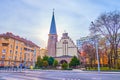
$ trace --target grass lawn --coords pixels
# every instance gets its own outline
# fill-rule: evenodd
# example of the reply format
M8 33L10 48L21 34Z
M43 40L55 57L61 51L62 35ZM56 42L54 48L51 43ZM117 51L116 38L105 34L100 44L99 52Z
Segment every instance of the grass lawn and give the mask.
M112 69L114 68L110 69L108 68L110 67L100 67L100 70L103 71L120 71L120 69ZM97 71L98 70L97 66L96 68L87 68L87 70L93 71Z

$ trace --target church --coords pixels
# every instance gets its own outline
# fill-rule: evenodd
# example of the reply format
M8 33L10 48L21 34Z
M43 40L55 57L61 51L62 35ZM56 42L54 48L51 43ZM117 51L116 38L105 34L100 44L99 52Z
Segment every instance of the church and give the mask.
M57 29L56 28L55 18L54 11L53 11L51 24L50 29L48 36L48 42L47 46L48 54L46 55L53 57L57 60L58 60L59 63L63 63L64 62L69 63L71 59L73 56L77 56L78 57L79 56L77 47L72 40L68 35L68 33L64 32L62 35L61 39L58 41Z

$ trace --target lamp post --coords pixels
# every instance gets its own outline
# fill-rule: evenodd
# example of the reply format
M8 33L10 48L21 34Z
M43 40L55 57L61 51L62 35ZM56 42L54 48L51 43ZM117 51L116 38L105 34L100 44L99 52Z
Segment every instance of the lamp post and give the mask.
M11 56L9 56L9 68L11 65Z
M100 64L98 52L98 39L96 34L94 35L95 37L95 42L96 44L95 45L97 58L98 68L98 73L100 73ZM91 22L94 27L95 27L94 23L92 22Z
M27 67L27 51L25 54L25 71Z
M96 52L98 65L98 73L100 73L100 64L98 52L98 39L96 37Z
M27 40L26 44L26 48L25 59L25 70L26 70L28 62L27 58L28 60L29 48L29 42Z
M35 59L36 53L36 49L34 49L33 56L33 67L35 67Z

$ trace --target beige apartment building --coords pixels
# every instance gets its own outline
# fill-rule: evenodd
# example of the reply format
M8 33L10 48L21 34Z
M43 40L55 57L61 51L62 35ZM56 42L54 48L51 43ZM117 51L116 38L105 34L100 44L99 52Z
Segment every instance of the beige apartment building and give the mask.
M37 59L37 56L41 55L40 54L40 47L35 44L31 41L25 39L18 36L16 36L11 33L8 32L4 34L0 34L0 66L18 66L22 63L24 65L28 67L32 65L32 67Z

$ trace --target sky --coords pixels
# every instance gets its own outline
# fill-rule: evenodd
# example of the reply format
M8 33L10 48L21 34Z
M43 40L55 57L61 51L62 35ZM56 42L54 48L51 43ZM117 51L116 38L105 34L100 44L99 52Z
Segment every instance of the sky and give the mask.
M80 37L88 36L90 32L89 31L90 23L96 19L103 13L117 10L120 11L120 0L0 0L0 34L8 32L12 32L14 34L32 41L36 44L42 48L45 48L47 45L48 36L51 22L52 16L53 8L55 9L54 14L55 12L55 18L57 30L58 38L58 42L64 32L68 32L69 37L70 37L75 43L77 39L80 39Z

